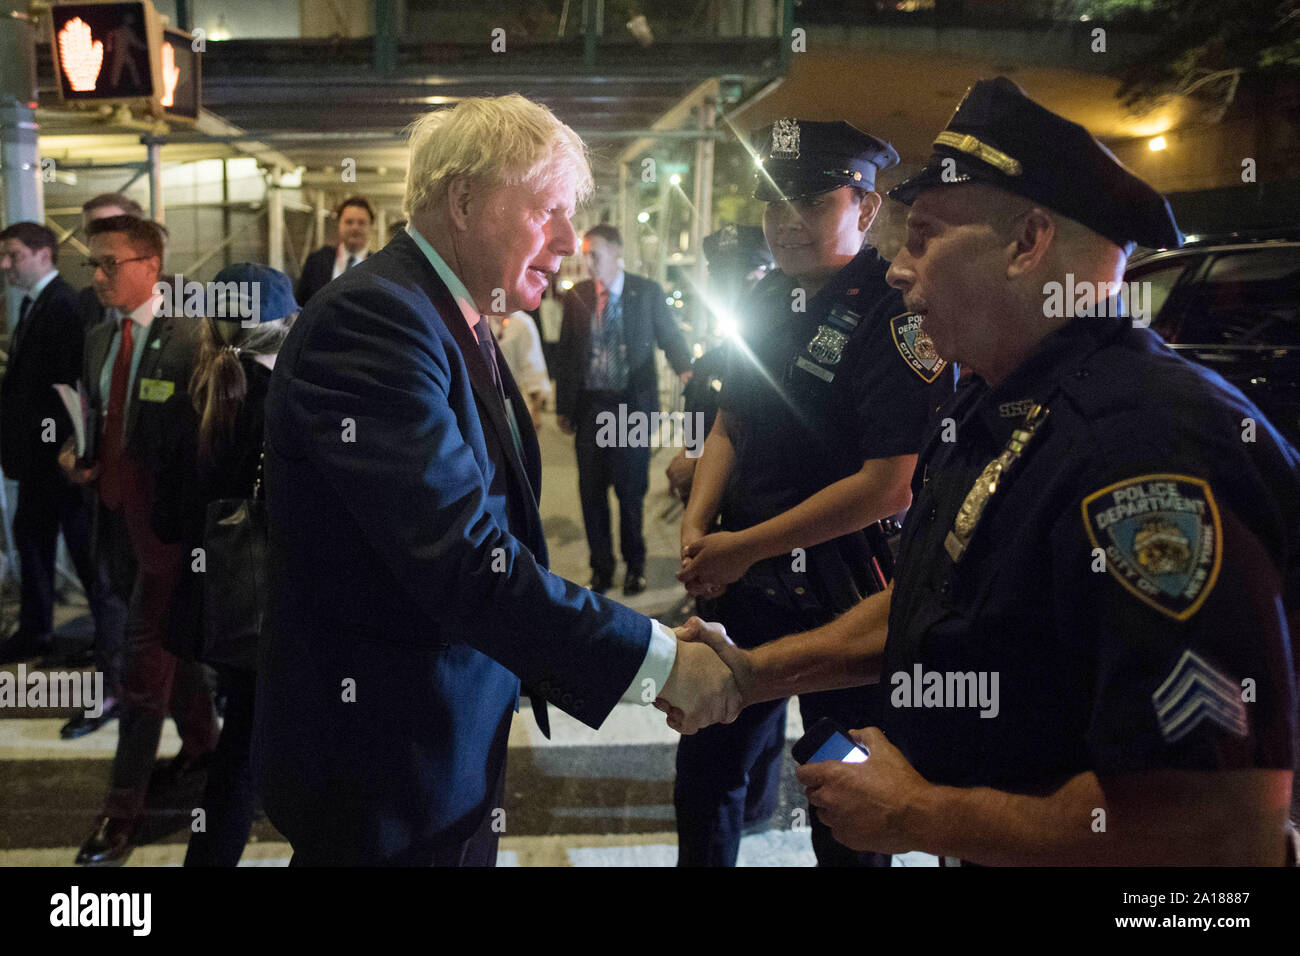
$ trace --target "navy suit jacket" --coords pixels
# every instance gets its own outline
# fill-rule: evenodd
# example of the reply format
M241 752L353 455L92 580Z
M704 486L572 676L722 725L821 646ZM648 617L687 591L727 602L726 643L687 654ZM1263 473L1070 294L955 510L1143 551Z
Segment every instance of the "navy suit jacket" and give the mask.
M19 323L10 341L8 362L0 388L0 462L7 477L20 481L64 481L56 463L58 450L71 432L71 423L53 385L57 383L74 385L81 370L84 337L77 309L76 291L59 275L50 281L32 303L26 317ZM46 418L56 422L54 441L44 441Z
M655 281L625 272L622 306L623 339L627 350L628 384L626 393L630 411L652 412L660 408L654 352L656 345L664 351L672 368L679 374L691 369L691 357L678 324L667 307L663 290ZM563 323L554 372L557 383L557 414L571 418L577 416L590 362L590 329L596 306L595 285L590 279L576 285L564 299Z
M271 604L259 668L256 747L269 817L291 842L328 847L333 858L361 863L418 862L427 848L465 841L489 812L522 677L545 721L544 697L594 729L609 714L639 669L650 640L649 619L550 573L536 501L541 479L539 450L525 403L503 361L497 365L521 432L523 460L515 452L504 410L474 337L447 288L411 237L402 232L387 247L332 282L304 309L279 354L267 401L266 485L268 497Z
M337 250L337 246L324 246L310 254L304 262L302 270L296 290L296 298L300 306L305 306L310 298L331 281Z

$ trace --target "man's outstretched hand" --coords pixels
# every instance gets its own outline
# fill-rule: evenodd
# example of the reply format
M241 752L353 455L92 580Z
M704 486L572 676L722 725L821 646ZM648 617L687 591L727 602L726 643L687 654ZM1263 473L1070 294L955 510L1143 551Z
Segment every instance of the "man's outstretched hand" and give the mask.
M743 706L742 692L731 669L713 645L723 646L738 651L727 639L723 628L717 624L706 624L698 618L693 617L675 631L678 641L676 659L666 684L655 701L655 707L666 714L669 727L683 734L692 734L705 727L718 723L729 723L735 720ZM704 629L709 629L708 639L700 637Z

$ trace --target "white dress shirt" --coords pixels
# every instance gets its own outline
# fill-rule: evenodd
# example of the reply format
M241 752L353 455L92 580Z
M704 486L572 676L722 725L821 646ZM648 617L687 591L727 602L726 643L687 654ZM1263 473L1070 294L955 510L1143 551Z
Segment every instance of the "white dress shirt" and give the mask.
M357 265L368 257L368 250L364 248L358 252L354 253L349 252L343 243L339 243L336 249L336 256L331 279L336 279L347 270L349 260L355 256Z

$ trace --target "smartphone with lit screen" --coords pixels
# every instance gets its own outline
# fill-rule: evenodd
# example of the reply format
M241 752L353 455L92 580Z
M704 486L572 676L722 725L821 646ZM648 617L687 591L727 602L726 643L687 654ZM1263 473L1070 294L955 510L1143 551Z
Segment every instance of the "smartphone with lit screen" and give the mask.
M869 754L867 749L854 741L838 723L829 718L822 718L792 747L792 756L799 764L832 761L853 763L867 761Z

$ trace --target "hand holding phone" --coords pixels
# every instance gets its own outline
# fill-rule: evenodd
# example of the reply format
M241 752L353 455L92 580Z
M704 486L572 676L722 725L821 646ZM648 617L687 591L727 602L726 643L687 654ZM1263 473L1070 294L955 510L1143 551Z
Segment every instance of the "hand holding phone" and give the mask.
M852 763L862 762L868 759L869 753L866 748L854 741L849 734L835 720L823 717L792 747L792 755L798 764L837 761Z

